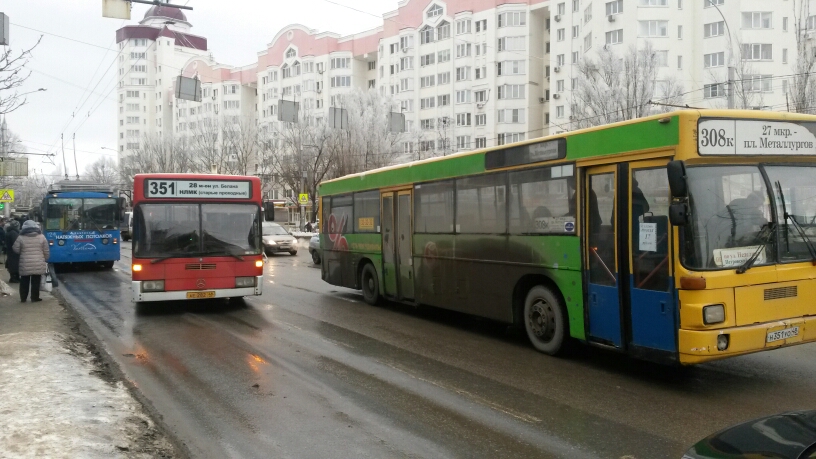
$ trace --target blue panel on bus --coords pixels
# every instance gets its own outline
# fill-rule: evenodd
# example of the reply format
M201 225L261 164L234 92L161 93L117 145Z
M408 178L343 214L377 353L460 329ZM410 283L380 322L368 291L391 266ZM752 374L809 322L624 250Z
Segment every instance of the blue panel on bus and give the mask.
M589 333L591 337L597 338L603 340L620 347L622 342L621 333L620 307L619 290L617 286L607 286L589 283L588 285L589 305Z
M667 292L639 289L635 288L633 279L630 275L631 298L632 344L643 347L660 350L671 351L676 351L676 310L672 284Z
M72 263L83 262L116 261L120 259L120 230L104 230L100 233L96 231L46 231L44 234L50 245L49 263Z

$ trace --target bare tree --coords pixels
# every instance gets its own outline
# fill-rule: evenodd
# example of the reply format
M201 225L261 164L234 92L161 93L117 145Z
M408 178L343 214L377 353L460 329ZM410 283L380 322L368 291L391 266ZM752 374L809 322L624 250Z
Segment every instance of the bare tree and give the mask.
M261 144L260 130L256 121L252 118L242 119L237 123L227 123L222 131L223 135L223 143L228 154L226 164L226 169L225 173L241 175L247 175L252 172L253 167L258 163L262 145Z
M658 79L661 62L651 43L647 41L641 49L631 46L623 56L618 56L610 47L600 50L596 59L588 57L578 63L579 77L570 102L571 109L574 119L569 125L560 126L565 129L569 127L578 128L605 124L632 119L648 115L655 111L650 102L659 98L661 102L670 101L674 103L680 102L682 97L682 87L672 75L662 80Z
M87 179L97 183L108 184L115 184L119 182L120 175L118 172L118 167L117 162L110 158L106 157L103 157L86 167L83 176Z
M789 110L800 113L816 113L816 79L813 74L816 63L816 54L812 45L812 40L808 28L808 19L810 15L810 2L806 0L793 0L791 4L793 8L793 25L796 36L796 60L792 67L793 73L786 96L789 102Z
M187 137L175 135L171 136L150 135L146 134L142 139L138 150L122 158L119 171L122 181L126 183L132 182L133 178L137 173L190 172L193 165L192 156Z
M36 43L29 48L25 49L16 55L11 48L5 48L0 54L0 114L6 114L14 111L22 106L26 103L26 97L20 96L17 90L27 80L31 73L26 67L32 55L32 50L37 47L42 39L41 35Z

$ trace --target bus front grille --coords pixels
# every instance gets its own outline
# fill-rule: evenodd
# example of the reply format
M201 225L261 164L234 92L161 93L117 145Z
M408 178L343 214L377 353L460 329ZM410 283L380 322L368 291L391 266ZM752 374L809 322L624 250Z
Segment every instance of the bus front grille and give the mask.
M215 270L216 268L216 264L214 263L189 263L191 264L186 264L185 269L188 270Z
M778 299L789 298L794 298L798 296L798 291L797 286L787 286L789 287L784 287L765 289L764 292L764 300L766 301Z

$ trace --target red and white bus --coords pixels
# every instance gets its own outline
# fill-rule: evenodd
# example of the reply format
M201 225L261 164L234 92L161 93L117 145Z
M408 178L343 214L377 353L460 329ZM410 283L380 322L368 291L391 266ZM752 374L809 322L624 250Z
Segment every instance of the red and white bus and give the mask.
M262 201L260 180L256 177L197 174L138 174L134 180L133 202L132 285L133 301L138 302L211 298L227 298L260 295L262 291L263 269L263 248L261 236Z

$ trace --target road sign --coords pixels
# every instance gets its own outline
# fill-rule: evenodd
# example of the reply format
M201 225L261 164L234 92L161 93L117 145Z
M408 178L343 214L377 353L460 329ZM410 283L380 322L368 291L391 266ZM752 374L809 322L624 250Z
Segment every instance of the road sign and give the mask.
M8 189L0 189L0 202L14 202L14 190Z
M123 19L127 20L131 19L131 3L124 0L102 0L103 13L103 17L112 18Z
M20 158L0 157L0 176L19 176L28 177L28 158Z
M299 201L298 199L299 204L303 205L307 205L309 201L309 198L308 194L304 193L300 193L302 194L299 194Z

